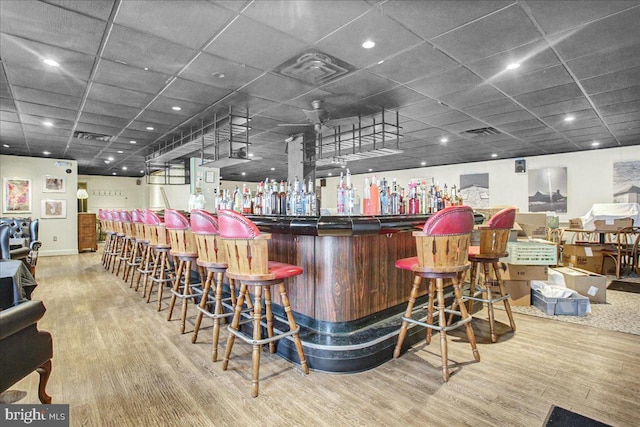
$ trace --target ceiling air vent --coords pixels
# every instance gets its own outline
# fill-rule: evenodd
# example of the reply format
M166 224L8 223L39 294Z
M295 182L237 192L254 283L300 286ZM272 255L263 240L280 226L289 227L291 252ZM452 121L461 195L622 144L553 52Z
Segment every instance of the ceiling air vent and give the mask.
M75 139L76 138L81 139L86 139L106 142L110 142L113 137L109 135L100 134L96 133L79 131L75 131L73 135Z
M487 136L500 134L502 133L498 130L492 127L482 127L484 128L480 128L469 130L462 133L468 134L474 136Z
M331 81L347 74L356 68L340 60L318 51L307 51L301 55L293 58L280 65L274 70L281 75L299 80L312 85L318 85L325 84Z

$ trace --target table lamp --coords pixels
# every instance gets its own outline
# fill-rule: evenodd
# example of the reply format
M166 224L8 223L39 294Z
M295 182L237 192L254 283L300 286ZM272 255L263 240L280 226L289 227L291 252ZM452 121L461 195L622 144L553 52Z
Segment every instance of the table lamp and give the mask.
M80 203L80 212L82 213L86 212L86 200L88 199L89 195L86 189L78 189L77 194L77 198L79 199Z

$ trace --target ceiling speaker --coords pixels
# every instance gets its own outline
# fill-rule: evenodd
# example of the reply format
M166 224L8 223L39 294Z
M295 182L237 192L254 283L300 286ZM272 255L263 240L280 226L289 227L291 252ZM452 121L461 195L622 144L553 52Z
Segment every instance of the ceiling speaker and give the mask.
M526 171L526 160L524 159L518 159L516 160L515 161L515 173L525 173Z

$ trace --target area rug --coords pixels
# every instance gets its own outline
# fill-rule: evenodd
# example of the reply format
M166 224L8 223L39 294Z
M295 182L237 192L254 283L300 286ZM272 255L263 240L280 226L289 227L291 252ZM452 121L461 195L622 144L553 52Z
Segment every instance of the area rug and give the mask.
M606 295L607 303L591 303L591 313L587 313L584 317L564 315L548 315L534 306L512 306L512 311L518 313L551 319L566 322L638 335L640 335L640 316L637 315L640 304L640 294L612 290L608 289ZM500 309L504 307L496 303L495 308Z
M607 424L605 424L590 418L557 406L552 406L547 418L545 425L547 427L553 426L566 427L611 427Z

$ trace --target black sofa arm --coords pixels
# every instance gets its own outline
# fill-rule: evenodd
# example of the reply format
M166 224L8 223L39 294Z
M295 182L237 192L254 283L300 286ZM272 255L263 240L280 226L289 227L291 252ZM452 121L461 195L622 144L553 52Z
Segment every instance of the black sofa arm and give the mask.
M27 301L10 308L0 311L0 341L26 328L31 325L36 324L43 316L46 310L46 309L42 301L32 301Z

